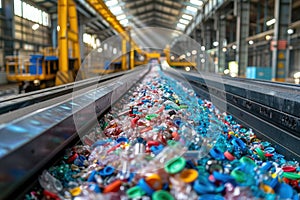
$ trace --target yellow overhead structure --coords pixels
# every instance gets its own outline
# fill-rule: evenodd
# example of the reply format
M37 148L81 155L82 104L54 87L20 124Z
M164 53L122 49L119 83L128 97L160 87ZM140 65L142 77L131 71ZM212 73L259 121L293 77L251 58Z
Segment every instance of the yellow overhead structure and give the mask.
M59 65L59 70L56 77L55 84L59 85L71 82L73 82L76 74L78 72L81 61L80 56L79 38L76 5L73 0L58 0L58 33ZM73 63L73 67L70 66L70 63Z
M196 67L196 63L195 62L183 61L171 61L170 56L170 48L168 45L164 50L165 55L168 63L171 67L184 67L189 66Z
M126 53L126 42L129 42L130 46L130 60L129 58L130 69L134 68L134 51L137 51L139 54L143 52L142 51L135 42L131 39L130 34L130 30L126 30L120 23L119 20L117 20L116 16L112 13L106 5L103 0L86 0L87 3L95 10L108 22L111 27L119 33L122 38L122 70L127 69Z

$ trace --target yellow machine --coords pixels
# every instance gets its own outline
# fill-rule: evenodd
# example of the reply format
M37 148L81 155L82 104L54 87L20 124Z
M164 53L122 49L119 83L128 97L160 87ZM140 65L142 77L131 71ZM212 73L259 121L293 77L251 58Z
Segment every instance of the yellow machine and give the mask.
M73 82L78 72L81 63L80 54L79 38L76 5L73 0L58 0L57 6L58 14L58 48L46 48L42 54L31 55L31 57L10 56L6 57L6 62L7 80L18 82L20 86L19 91L25 88L25 92L47 87L57 85ZM160 54L156 52L148 53L142 51L130 36L130 28L125 29L111 12L102 0L86 0L109 24L114 29L118 32L122 40L121 42L122 56L116 60L112 61L112 64L118 67L107 69L103 69L97 66L91 71L98 74L117 72L115 71L132 69L136 66L146 64L151 58L159 58ZM135 59L135 54L145 58L141 60ZM129 54L127 47L128 43L130 47ZM127 60L127 55L130 58Z
M15 56L6 56L6 66L7 80L19 83L19 93L23 89L27 92L51 86L73 82L80 65L80 53L77 15L76 6L73 0L58 0L58 48L46 48L42 54L36 54L29 57Z
M170 53L170 48L168 45L164 50L164 51L166 58L166 59L168 63L171 67L196 67L196 62L182 61L171 61L170 56L171 58Z

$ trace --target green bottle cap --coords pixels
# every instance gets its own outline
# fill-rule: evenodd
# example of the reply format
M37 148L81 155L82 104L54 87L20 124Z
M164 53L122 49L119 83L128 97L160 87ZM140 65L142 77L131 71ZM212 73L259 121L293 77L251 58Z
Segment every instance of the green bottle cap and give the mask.
M149 114L148 116L147 114L145 118L150 121L154 118L158 117L158 114Z
M289 179L294 180L300 179L300 174L292 172L283 172L282 176Z
M240 162L246 165L249 165L256 166L256 163L250 158L246 156L242 156L244 157L240 158Z
M247 180L247 174L239 170L234 170L229 174L238 182L243 182Z
M155 192L154 192L152 196L152 199L155 200L174 200L173 196L168 192L163 190L159 190Z
M259 148L255 148L255 150L259 157L262 161L265 161L266 159L264 152Z
M167 143L169 146L173 146L177 145L177 142L173 140L168 140Z
M182 157L176 157L172 159L167 162L164 167L165 171L169 173L170 174L174 174L178 173L184 169L186 164L186 160Z
M129 198L137 198L142 196L146 194L139 186L135 186L131 188L126 191L126 195L127 194Z

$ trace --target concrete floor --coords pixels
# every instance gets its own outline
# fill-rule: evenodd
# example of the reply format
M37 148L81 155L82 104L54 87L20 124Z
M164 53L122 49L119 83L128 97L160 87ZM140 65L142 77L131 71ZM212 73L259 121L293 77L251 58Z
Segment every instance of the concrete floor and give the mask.
M6 84L0 85L0 97L6 97L12 95L17 95L18 93L18 84L16 83L8 83L10 84Z

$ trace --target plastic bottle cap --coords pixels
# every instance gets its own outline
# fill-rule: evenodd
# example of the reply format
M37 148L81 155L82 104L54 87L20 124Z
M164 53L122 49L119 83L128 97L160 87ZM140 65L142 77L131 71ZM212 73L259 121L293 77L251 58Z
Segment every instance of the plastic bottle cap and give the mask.
M103 193L116 192L119 190L121 185L122 185L122 181L121 180L117 180L108 185L104 188Z
M140 179L138 183L138 187L139 185L141 189L146 192L147 195L151 196L154 192L154 190L149 186L145 180L146 179Z
M101 191L100 187L96 184L92 183L94 184L90 184L89 187L89 189L95 192L96 193L100 193Z
M172 159L167 162L164 167L165 171L171 174L174 174L179 172L183 170L186 164L186 160L182 157L176 157Z
M300 179L300 174L291 172L283 172L282 176L289 179L293 180Z
M295 172L296 170L296 168L292 166L286 166L282 167L282 170L285 172Z
M235 158L229 151L225 151L224 154L225 158L231 161L235 159Z
M260 186L260 190L261 189L266 193L274 194L274 191L272 187L268 185L264 184L261 184Z
M180 178L183 182L188 183L194 182L198 177L198 172L196 170L192 169L184 169L180 174Z
M267 147L263 150L266 152L271 154L275 152L275 148L273 147Z
M161 177L157 174L153 174L145 178L147 184L153 189L156 190L161 190L163 185L162 182Z
M131 188L126 191L126 195L127 194L129 198L137 198L142 196L146 194L145 191L144 192L140 186L135 186Z
M214 147L210 150L210 154L214 159L218 160L222 160L226 157L224 157L224 153L215 147Z
M280 199L291 199L291 198L293 195L293 190L291 186L285 183L281 183L276 189L276 194L278 194Z
M257 153L260 159L264 161L266 160L266 158L263 151L259 148L255 148L255 150Z
M217 180L223 182L227 182L234 181L234 178L228 174L218 173L220 172L214 171L213 173L213 177Z
M128 139L124 137L121 137L116 140L118 143L124 142L128 142Z
M247 180L247 174L246 174L243 172L239 170L235 169L231 172L230 176L231 175L237 182L243 182Z
M114 173L115 170L114 167L110 166L107 166L98 173L102 176L108 176Z
M213 184L205 177L200 176L199 178L202 180L197 179L194 183L193 185L193 189L199 194L204 194L211 193L215 192L215 188L214 184Z
M161 144L157 146L153 146L149 149L156 155L158 154L163 150L164 146Z
M169 146L174 146L178 143L176 141L172 140L168 140L167 143Z
M173 196L168 192L163 190L159 190L159 191L154 192L152 196L152 199L155 200L174 200Z
M147 146L152 147L152 146L156 146L160 145L160 142L158 141L148 141L147 144Z
M250 158L246 156L244 156L240 158L240 162L246 165L251 165L256 166L256 163Z
M198 199L199 200L224 200L224 197L220 196L222 195L208 194L203 194L205 195L201 195Z
M158 114L148 114L150 115L146 115L145 119L149 120L150 121L155 118L158 117Z
M72 189L70 189L70 194L71 192L72 196L77 196L81 194L81 190L80 187L76 187Z

